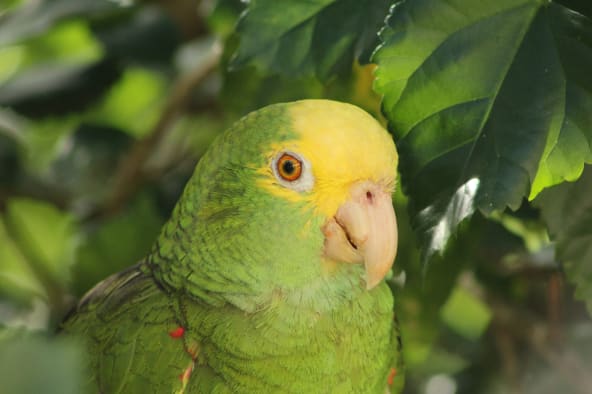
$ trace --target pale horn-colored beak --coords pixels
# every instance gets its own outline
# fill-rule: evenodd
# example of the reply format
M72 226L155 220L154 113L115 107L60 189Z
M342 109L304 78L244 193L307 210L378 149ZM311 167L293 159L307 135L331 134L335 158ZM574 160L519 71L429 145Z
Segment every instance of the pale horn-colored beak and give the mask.
M377 286L391 268L397 251L398 238L396 218L390 194L374 182L364 181L354 184L350 189L351 197L340 206L335 216L327 221L322 229L325 236L324 249L325 256L335 261L351 263L361 263L365 265L367 290Z

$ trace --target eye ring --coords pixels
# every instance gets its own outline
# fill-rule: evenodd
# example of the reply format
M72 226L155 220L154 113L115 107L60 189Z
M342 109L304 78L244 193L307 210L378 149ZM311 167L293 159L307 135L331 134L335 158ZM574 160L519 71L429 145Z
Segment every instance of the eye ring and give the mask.
M300 193L312 191L315 181L312 169L311 163L303 156L295 152L286 150L277 153L271 161L270 166L274 176L278 183L282 186Z
M297 180L301 177L303 169L303 164L301 160L293 155L289 153L284 153L277 159L276 166L276 170L278 175L284 180L289 182L293 182Z

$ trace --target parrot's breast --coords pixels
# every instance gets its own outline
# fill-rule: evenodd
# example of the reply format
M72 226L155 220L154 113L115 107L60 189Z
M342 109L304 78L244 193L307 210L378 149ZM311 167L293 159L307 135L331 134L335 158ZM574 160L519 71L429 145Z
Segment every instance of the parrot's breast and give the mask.
M262 311L250 314L229 307L220 309L192 307L190 302L184 307L192 317L188 322L195 342L200 344L197 364L192 376L197 382L209 381L203 388L206 392L219 390L235 392L354 393L384 393L393 362L393 355L397 346L393 342L393 302L389 288L384 284L369 292L365 291L333 310L322 312L299 305L279 304Z

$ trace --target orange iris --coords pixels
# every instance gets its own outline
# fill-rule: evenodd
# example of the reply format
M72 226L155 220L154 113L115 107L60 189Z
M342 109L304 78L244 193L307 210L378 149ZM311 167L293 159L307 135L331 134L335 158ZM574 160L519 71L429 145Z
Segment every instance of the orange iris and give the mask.
M280 176L285 180L291 182L299 179L302 173L302 162L295 157L285 152L277 161L277 171Z

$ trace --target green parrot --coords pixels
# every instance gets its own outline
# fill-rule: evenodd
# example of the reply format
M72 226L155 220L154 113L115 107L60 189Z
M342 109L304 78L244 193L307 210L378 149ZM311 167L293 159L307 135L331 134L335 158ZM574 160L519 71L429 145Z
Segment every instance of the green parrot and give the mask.
M403 380L400 339L394 315L392 293L383 279L393 264L397 247L397 224L392 202L398 157L392 138L374 118L353 105L326 100L305 100L272 105L246 115L216 140L198 164L168 222L164 226L150 253L138 264L103 281L86 294L62 326L67 333L82 337L88 347L89 369L92 373L84 392L119 393L367 393L400 392Z

